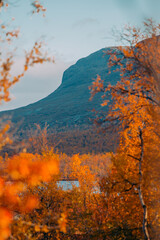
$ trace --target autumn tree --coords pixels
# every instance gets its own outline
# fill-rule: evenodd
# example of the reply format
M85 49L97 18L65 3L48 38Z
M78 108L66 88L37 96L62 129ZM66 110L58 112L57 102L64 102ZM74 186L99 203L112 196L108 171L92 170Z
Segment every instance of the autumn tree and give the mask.
M35 186L43 182L47 182L51 180L52 176L58 174L58 164L57 159L50 155L38 154L21 153L11 158L6 157L5 159L1 158L0 177L0 213L1 217L0 224L0 239L6 239L10 236L12 238L10 226L14 218L17 218L19 214L29 212L38 206L38 196L28 193L28 187ZM1 28L0 40L1 44L0 55L0 105L4 102L10 101L10 88L22 78L28 69L36 64L54 61L47 54L43 52L42 48L43 42L35 42L31 50L25 52L24 61L24 66L21 72L16 75L12 75L12 69L15 59L15 52L8 50L8 52L3 50L3 45L8 46L12 46L14 40L16 40L19 36L19 30L8 27L5 23L1 22L0 28ZM9 129L9 123L4 123L0 131L0 141L1 139L0 148L1 148L7 143L12 143L7 133ZM46 9L41 5L39 1L33 1L33 13L44 13ZM2 11L13 6L7 1L0 0L0 10Z
M159 184L158 169L160 169L159 154L160 139L159 128L159 117L160 110L159 106L160 102L159 96L160 86L159 72L160 56L159 58L160 40L159 35L160 29L160 25L156 24L151 20L147 20L141 28L130 27L126 29L121 38L127 41L128 46L109 49L106 53L110 55L109 64L109 68L120 72L121 79L113 86L109 84L107 87L99 75L91 88L91 92L92 96L98 92L103 92L102 100L103 98L102 106L109 105L110 109L106 116L98 121L106 128L117 125L120 137L120 142L116 158L118 166L119 157L123 154L123 161L120 161L122 166L116 168L121 175L121 179L129 186L128 190L134 190L135 194L138 194L141 207L138 211L140 212L144 238L150 240L152 235L154 239L158 238L159 231L158 226L159 212L158 208L159 200ZM112 100L111 104L107 97L109 93L111 96ZM127 174L129 168L129 174Z

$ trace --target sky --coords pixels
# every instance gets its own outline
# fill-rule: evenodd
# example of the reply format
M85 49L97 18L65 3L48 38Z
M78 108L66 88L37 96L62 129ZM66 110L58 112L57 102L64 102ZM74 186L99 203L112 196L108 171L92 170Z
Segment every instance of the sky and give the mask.
M17 48L14 67L12 73L18 73L23 64L24 58L24 51L30 49L33 45L35 41L41 40L45 41L47 50L50 56L54 56L55 64L47 63L43 65L38 65L28 71L23 79L11 89L12 102L4 103L0 106L0 111L21 107L37 101L45 97L55 90L61 83L63 72L80 58L85 57L94 52L102 48L121 44L115 36L115 33L122 31L126 25L136 26L140 26L146 18L152 18L158 22L160 19L159 9L160 10L160 0L42 0L40 1L47 9L45 18L40 14L32 14L33 7L31 5L32 0L5 0L9 5L6 11L4 8L0 13L0 24L4 23L16 28L20 29L20 38L14 42L12 47ZM10 20L15 17L14 21Z

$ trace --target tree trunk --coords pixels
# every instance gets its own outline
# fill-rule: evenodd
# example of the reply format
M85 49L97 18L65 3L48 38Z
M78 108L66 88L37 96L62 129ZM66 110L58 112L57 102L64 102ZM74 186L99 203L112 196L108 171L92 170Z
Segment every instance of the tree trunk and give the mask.
M141 204L143 209L143 224L142 228L144 233L144 236L146 240L150 240L150 238L147 225L147 217L148 219L147 207L144 201L142 190L142 180L143 176L142 169L142 164L144 152L144 147L143 140L142 131L141 128L139 134L140 140L141 152L139 162L139 185L138 189L140 201Z

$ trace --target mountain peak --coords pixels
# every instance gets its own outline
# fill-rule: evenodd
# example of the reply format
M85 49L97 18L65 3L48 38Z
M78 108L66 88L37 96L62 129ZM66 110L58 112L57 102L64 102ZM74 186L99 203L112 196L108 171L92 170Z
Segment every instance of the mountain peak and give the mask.
M76 126L89 126L91 123L90 119L93 117L92 109L99 110L100 108L100 97L95 97L93 101L89 101L90 95L89 88L92 84L93 80L96 79L97 75L100 75L103 80L108 81L108 73L107 65L109 57L108 55L104 53L107 49L104 48L100 50L93 53L86 57L79 60L73 65L64 72L61 85L51 94L45 98L37 102L24 107L19 108L14 110L2 112L1 116L5 114L11 116L12 121L16 123L23 119L22 127L20 128L24 130L34 126L35 123L43 127L46 122L51 129L57 129L60 131L65 128L73 128ZM119 74L113 73L110 77L112 83L117 81L119 78Z

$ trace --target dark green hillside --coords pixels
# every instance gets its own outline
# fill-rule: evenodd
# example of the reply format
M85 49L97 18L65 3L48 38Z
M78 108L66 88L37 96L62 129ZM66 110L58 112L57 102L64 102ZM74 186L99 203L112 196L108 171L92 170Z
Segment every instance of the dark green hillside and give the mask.
M88 56L77 61L77 63L70 67L64 72L61 85L59 86L57 90L45 98L37 102L24 107L19 108L14 110L2 112L0 115L12 115L12 122L16 123L24 119L20 129L26 130L25 129L33 127L35 123L39 124L43 127L46 122L48 124L50 129L56 129L61 131L62 128L73 128L77 126L82 128L87 126L91 124L90 118L94 117L93 116L92 109L99 110L100 108L100 100L97 95L92 101L89 101L90 95L88 87L92 84L93 80L96 78L97 74L101 76L105 81L109 81L115 82L119 79L119 75L117 73L113 73L109 76L109 80L108 80L107 69L107 63L109 56L105 55L104 52L105 49L102 49Z
M104 109L100 106L101 100L99 95L95 96L92 101L89 100L90 96L89 87L97 76L97 73L107 83L116 83L120 77L118 72L112 72L109 76L108 73L107 64L109 56L104 53L105 49L102 49L86 57L81 59L75 64L70 67L64 72L61 85L52 93L45 98L35 103L14 110L1 112L0 117L5 116L5 115L11 117L11 120L16 128L16 136L22 136L19 138L23 139L26 138L29 129L35 128L35 124L39 124L43 128L47 123L50 134L50 142L56 145L56 149L65 152L69 154L79 152L102 152L112 150L116 147L109 145L110 134L107 133L108 138L103 134L100 136L97 135L96 131L91 129L93 125L94 114L92 110L101 111ZM54 143L58 141L58 145ZM107 111L105 108L105 115Z

